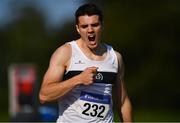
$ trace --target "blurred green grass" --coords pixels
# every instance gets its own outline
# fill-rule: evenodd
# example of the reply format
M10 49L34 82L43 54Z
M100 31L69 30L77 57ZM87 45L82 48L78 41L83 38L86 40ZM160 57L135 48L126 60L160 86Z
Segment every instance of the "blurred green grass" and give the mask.
M162 109L140 109L134 112L134 121L139 122L176 122L180 121L180 112L172 110Z
M180 120L180 112L172 110L158 109L137 109L133 111L133 121L136 122L179 122ZM118 117L117 112L115 112L115 122L119 122L119 118Z
M9 122L9 113L8 115L7 111L3 111L5 112L1 111L0 114L0 122Z
M8 107L9 103L8 101L8 97L9 95L8 94L7 87L2 87L1 85L0 90L0 98L1 96L0 105L0 122L8 122L9 120L9 116L8 109L9 111Z
M135 110L133 114L134 118L134 122L179 122L180 120L180 112L176 111L170 111L162 109L153 109L155 110L149 109L137 109L139 110ZM9 117L8 112L6 111L2 111L1 109L0 116L0 122L8 122L10 120ZM119 118L118 117L117 112L115 112L115 116L114 120L115 122L119 122Z

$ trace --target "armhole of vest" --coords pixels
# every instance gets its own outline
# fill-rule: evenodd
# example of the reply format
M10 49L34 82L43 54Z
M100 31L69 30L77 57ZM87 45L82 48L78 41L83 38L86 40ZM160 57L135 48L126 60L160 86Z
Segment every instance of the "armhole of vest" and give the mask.
M118 68L119 64L116 52L113 48L112 46L108 46L110 47L110 51L113 55L115 59L115 63L117 66L117 71L118 73Z
M119 67L118 59L116 53L116 52L111 45L109 45L105 43L104 45L108 48L106 49L110 51L109 52L113 57L114 55L115 61L116 66L117 64L117 73L118 71L118 65Z
M71 53L69 65L65 72L65 74L67 74L71 68L72 64L72 61L73 51L74 53L73 48L73 41L65 43L68 44L69 44L71 48Z

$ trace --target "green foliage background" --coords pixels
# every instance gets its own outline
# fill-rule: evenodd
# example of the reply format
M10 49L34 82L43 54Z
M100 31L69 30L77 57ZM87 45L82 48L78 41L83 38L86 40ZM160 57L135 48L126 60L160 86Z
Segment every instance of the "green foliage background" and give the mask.
M127 89L133 105L134 112L134 121L180 121L180 93L179 89L180 85L179 77L180 69L180 45L179 41L180 27L180 2L177 0L170 1L166 0L161 0L157 1L153 0L125 0L111 1L105 0L103 1L98 1L98 3L104 11L104 25L103 42L110 44L118 51L122 54L126 66L125 77ZM0 91L0 95L1 99L0 104L0 121L9 121L8 108L8 87L7 70L9 65L13 63L24 63L24 62L37 64L38 68L38 73L37 92L38 92L42 77L48 65L50 57L54 50L62 44L78 37L75 28L74 23L67 22L61 29L55 30L48 30L45 25L42 15L30 7L27 7L22 10L24 14L20 19L9 25L0 29L0 84L1 82ZM38 99L36 95L36 100L38 103Z

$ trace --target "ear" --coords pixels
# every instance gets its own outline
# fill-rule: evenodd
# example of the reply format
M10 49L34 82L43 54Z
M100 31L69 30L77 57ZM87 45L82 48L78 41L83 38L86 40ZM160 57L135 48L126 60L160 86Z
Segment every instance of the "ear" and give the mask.
M76 29L79 34L80 34L80 32L78 26L79 25L76 25Z

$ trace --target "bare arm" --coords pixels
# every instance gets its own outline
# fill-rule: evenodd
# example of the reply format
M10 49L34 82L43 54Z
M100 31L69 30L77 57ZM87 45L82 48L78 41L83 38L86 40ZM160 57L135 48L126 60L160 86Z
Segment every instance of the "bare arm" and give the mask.
M43 80L40 91L39 96L40 102L42 103L46 102L50 102L58 99L74 88L76 86L80 84L85 84L87 85L92 83L93 81L93 74L96 70L97 68L94 67L88 68L83 72L82 73L67 80L63 81L62 81L64 74L65 70L69 63L71 55L71 46L67 44L66 44L62 46L55 51L52 56L50 62L48 69L45 74Z
M124 82L124 66L122 57L117 51L116 53L118 60L118 72L116 86L116 94L118 98L119 96L119 99L115 101L117 102L116 105L117 103L118 112L124 123L125 122L132 122L132 106L126 90Z

